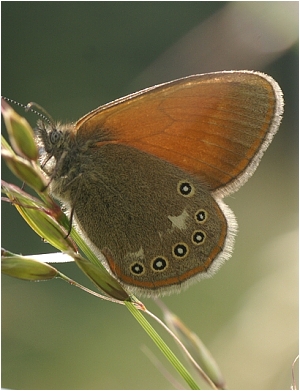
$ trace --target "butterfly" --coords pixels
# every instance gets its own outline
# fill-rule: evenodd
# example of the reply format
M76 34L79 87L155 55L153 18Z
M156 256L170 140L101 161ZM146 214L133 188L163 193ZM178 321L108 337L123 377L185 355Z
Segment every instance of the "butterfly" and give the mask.
M254 172L279 127L283 110L283 98L281 89L274 79L260 72L242 71L229 71L190 76L148 88L99 107L84 116L75 123L62 125L38 121L38 143L42 151L42 167L50 179L49 186L51 194L66 206L74 218L75 225L95 253L104 263L107 269L131 292L148 296L157 296L174 292L186 287L192 282L212 275L231 255L238 224L233 213L223 201L224 197L238 190Z

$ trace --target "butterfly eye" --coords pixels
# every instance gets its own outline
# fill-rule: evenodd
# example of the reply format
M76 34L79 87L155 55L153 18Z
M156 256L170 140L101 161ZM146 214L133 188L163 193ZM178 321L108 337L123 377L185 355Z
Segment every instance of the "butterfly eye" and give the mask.
M60 133L57 129L53 129L50 133L49 138L50 138L50 142L54 145L58 143L61 137L61 131Z

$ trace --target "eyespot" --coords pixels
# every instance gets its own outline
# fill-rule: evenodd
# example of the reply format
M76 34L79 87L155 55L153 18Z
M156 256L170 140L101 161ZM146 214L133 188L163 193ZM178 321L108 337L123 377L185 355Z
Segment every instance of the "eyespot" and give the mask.
M49 139L50 137L50 142L55 145L56 144L57 144L61 137L61 132L56 129L54 129L50 132Z
M199 231L194 231L194 233L192 235L192 242L196 245L201 245L205 242L206 236L205 232L198 230Z
M139 262L135 262L130 265L130 269L131 273L137 276L139 276L145 273L145 268L143 264Z
M164 257L160 256L158 257L157 257L151 261L151 267L153 271L157 272L161 272L165 270L168 266L168 260Z
M178 243L172 247L172 252L174 256L175 257L181 259L185 258L188 254L189 252L189 248L187 244L183 243Z
M208 217L208 213L203 209L199 209L195 214L195 218L196 222L201 224L205 222L206 221Z
M192 197L195 193L195 189L192 183L188 182L190 181L180 181L177 186L177 190L179 194L185 197Z

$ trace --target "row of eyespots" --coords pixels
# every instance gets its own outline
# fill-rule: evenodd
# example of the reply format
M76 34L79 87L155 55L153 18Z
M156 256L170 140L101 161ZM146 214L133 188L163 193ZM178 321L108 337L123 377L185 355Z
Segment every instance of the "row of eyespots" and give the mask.
M165 270L168 266L168 260L164 257L159 256L152 260L151 265L151 269L155 272L161 272ZM131 264L130 269L131 273L137 276L140 276L144 274L146 270L145 266L140 262L133 262L135 263Z
M194 185L187 181L180 181L177 186L177 190L179 194L185 197L191 197L195 194L195 190ZM189 246L185 243L181 242L173 246L172 249L173 256L178 259L183 259L187 257L189 253ZM152 260L150 264L151 268L154 272L161 272L165 270L168 266L168 260L162 256L158 256ZM205 242L206 236L205 232L201 230L195 230L192 235L191 240L194 245L201 245ZM130 265L130 269L131 273L137 276L141 276L145 273L146 269L143 263L136 261ZM199 209L195 214L195 219L197 223L203 224L207 220L208 214L204 209Z
M187 257L189 253L189 246L182 242L180 242L173 246L172 250L173 256L177 259L183 259ZM158 256L152 260L150 264L151 268L154 272L161 272L165 270L168 266L168 260L162 256ZM140 262L135 262L130 265L130 269L131 273L137 276L140 276L144 274L146 270L144 264ZM206 236L205 232L198 230L200 231L195 231L192 235L192 242L196 245L200 245L204 243Z

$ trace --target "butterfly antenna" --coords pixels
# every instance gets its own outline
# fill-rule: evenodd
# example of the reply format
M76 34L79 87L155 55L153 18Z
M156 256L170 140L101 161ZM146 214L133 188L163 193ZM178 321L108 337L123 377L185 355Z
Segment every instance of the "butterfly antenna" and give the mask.
M9 98L2 96L1 97L1 98L8 102L12 103L19 106L20 107L24 108L26 112L30 111L39 116L44 120L50 124L50 125L54 125L54 121L47 111L42 107L36 103L32 102L31 102L26 105L23 104ZM40 110L42 112L37 111L32 108L34 106Z
M43 107L38 104L34 102L31 102L27 104L25 110L27 111L31 111L41 116L45 119L47 119L47 123L48 122L53 125L54 125L54 121L52 117L50 115ZM31 108L34 106L35 107L43 113L46 114L44 115L37 111Z

